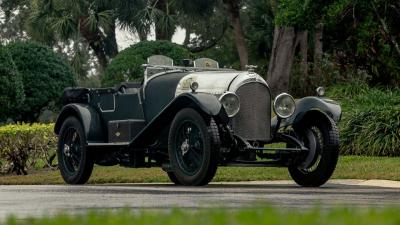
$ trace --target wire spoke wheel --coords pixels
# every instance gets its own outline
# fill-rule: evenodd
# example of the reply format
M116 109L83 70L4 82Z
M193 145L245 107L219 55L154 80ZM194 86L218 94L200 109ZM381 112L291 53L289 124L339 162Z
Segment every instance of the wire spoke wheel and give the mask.
M209 131L212 130L217 131L215 122L210 118L203 118L195 109L187 108L180 111L176 116L171 125L168 141L168 150L172 171L168 171L168 175L173 183L180 185L195 186L205 185L209 183L216 173L219 154L219 145L214 143L219 143L219 134L215 132L213 133Z
M61 138L63 143L62 156L64 160L62 162L64 163L68 173L74 175L72 174L76 174L79 169L79 166L82 158L81 151L82 151L81 140L78 133L76 129L72 127L69 127L65 132Z
M82 184L86 183L91 175L94 165L94 161L90 155L86 150L86 138L84 133L83 128L79 120L74 117L68 117L64 122L60 130L59 137L57 153L58 157L59 167L61 174L65 182L69 184Z

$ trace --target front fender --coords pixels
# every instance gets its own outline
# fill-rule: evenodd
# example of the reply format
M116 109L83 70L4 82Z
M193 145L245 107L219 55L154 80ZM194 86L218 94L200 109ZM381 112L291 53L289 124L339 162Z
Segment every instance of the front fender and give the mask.
M306 97L301 99L296 102L296 110L294 114L290 117L281 121L280 127L286 127L297 123L301 121L308 112L313 111L318 111L334 120L337 124L341 119L342 111L340 105L336 102L332 100L315 97ZM275 130L277 125L277 119L275 116L272 120L272 130Z
M73 116L77 118L81 123L84 129L85 135L86 133L86 138L87 142L105 142L105 132L99 115L97 111L93 108L88 105L84 104L69 104L64 106L61 111L56 121L54 132L58 135L64 122L68 117Z
M222 105L218 99L214 95L205 93L187 93L180 96L178 96L177 101L180 101L181 98L188 98L192 100L202 111L212 116L215 116L219 114L222 108Z
M184 93L176 97L170 104L169 104L151 121L147 125L135 138L130 145L139 146L146 146L146 144L152 143L158 136L163 129L164 128L169 125L179 111L185 108L190 107L195 109L201 113L212 117L219 123L228 122L229 119L222 105L219 101L214 95L206 93Z

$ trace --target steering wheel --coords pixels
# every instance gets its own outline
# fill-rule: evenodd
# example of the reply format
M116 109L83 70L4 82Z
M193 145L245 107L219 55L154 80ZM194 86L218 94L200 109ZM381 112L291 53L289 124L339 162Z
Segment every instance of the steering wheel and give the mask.
M126 87L127 89L126 85L121 85L118 90L118 92L122 93L122 94L126 93Z

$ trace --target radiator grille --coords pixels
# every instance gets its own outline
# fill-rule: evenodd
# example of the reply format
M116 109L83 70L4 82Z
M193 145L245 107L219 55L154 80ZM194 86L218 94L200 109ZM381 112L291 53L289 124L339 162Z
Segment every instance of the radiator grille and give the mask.
M261 83L253 82L242 85L236 92L240 99L241 104L239 113L233 118L232 123L234 133L249 141L269 141L271 138L271 98L270 93L267 86Z

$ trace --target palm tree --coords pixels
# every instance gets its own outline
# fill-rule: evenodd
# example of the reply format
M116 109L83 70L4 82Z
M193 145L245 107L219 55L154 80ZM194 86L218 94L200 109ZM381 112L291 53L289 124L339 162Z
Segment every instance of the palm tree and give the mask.
M32 0L30 4L30 14L28 20L28 33L34 39L42 42L53 43L60 41L68 42L69 41L79 42L83 39L91 49L95 55L102 71L108 66L108 58L116 55L118 51L115 35L115 27L116 19L114 13L114 1L108 0L71 0L67 1L61 0Z
M148 32L153 24L154 25L156 38L158 40L170 40L175 32L177 26L182 25L181 18L184 17L194 20L202 20L212 13L218 0L193 0L189 1L185 0L136 0L137 1L141 1L141 4L131 4L136 8L132 10L136 12L136 16L131 17L131 24L133 24L137 30L139 24L141 24ZM130 20L124 18L119 22L125 23ZM119 13L120 16L127 15L126 11L125 13ZM135 0L129 0L134 2Z
M120 27L133 33L137 33L140 40L145 42L150 33L152 23L149 18L148 9L148 0L120 0L122 1L117 1L116 6L116 16L119 23Z

